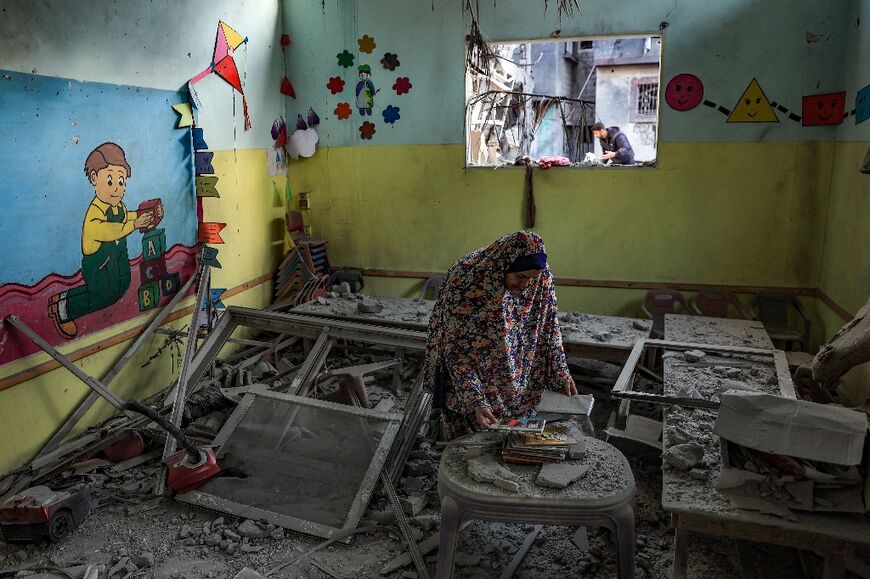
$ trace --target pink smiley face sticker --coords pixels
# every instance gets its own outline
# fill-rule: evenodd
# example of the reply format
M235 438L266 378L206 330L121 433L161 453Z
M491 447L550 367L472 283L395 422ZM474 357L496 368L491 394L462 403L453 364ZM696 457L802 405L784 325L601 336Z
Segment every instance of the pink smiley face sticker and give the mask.
M678 111L687 111L697 106L701 101L703 97L703 85L700 79L692 74L684 73L675 76L670 80L666 87L665 96L666 101L670 107Z

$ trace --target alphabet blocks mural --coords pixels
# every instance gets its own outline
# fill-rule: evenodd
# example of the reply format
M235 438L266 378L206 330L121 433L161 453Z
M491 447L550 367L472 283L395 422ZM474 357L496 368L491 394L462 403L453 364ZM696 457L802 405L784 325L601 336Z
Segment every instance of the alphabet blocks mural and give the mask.
M178 92L71 80L1 70L4 79L0 99L0 134L16 146L0 147L0 198L4 199L4 211L0 213L0 231L15 232L3 236L4 251L0 255L0 317L14 313L55 346L123 323L164 305L195 272L198 230L191 139L179 138L171 105L186 98ZM40 351L12 328L0 327L0 380L14 371L6 365Z

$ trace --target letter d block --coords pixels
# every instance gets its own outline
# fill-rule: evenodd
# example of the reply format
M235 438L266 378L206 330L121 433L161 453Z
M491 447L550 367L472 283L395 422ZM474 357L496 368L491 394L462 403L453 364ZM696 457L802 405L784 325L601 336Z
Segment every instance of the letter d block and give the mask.
M159 303L160 297L159 284L155 282L140 287L138 292L139 310L144 311L155 308Z
M161 228L149 231L144 234L142 239L143 255L143 261L151 260L163 256L166 249L166 243L165 230Z
M163 296L168 296L176 294L180 290L181 284L180 275L177 271L163 275L160 281L160 289Z

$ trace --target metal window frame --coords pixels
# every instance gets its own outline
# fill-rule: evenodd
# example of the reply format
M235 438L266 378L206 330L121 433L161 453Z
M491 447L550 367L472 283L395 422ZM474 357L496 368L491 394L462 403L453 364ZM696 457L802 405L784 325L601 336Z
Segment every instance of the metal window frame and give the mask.
M212 494L198 490L176 495L177 501L218 511L228 514L253 519L264 520L287 529L328 539L338 533L356 528L368 505L372 493L387 460L402 421L402 415L377 411L276 392L247 393L214 440L214 446L224 447L256 398L263 398L352 416L382 420L388 423L370 464L356 493L351 508L346 517L343 525L339 528L240 503ZM222 455L222 448L218 453L218 460Z
M702 350L706 352L767 356L771 357L776 373L781 393L786 397L795 398L795 394L784 352L780 350L671 341L658 339L639 339L635 343L624 366L623 367L611 392L614 397L653 403L698 408L718 409L720 403L704 399L686 398L637 391L633 390L635 374L647 348L654 348L684 351L693 350Z
M425 350L427 338L426 332L406 329L299 314L275 312L235 306L230 306L225 311L215 327L196 353L192 361L185 388L188 395L194 391L197 385L216 359L221 350L238 327L245 327L274 332L291 334L320 341L320 348L325 348L329 342L325 337L321 340L324 330L328 330L328 339L344 339L371 344L385 345L419 351ZM293 387L302 386L301 382Z

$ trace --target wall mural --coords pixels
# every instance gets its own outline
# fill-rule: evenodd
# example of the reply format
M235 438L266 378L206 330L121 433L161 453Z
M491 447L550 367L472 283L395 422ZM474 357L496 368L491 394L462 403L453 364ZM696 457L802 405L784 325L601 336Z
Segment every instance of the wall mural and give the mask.
M4 251L0 257L0 318L14 313L55 346L116 325L167 302L195 271L197 223L190 130L175 132L177 115L171 107L181 98L179 92L115 85L0 71L0 195L5 200L0 220ZM31 341L4 327L0 329L0 366L40 351Z
M401 118L400 109L395 98L410 92L413 86L408 76L396 76L392 85L393 97L388 91L382 95L380 86L385 84L367 60L377 46L375 39L367 34L357 40L359 51L358 56L345 49L336 55L337 66L347 70L356 69L357 80L353 85L353 94L345 94L346 82L341 76L330 76L326 85L332 95L338 95L342 102L337 102L333 112L339 120L349 120L355 113L363 118L358 127L360 139L372 140L377 132L377 115L372 111L379 110L384 124L395 125ZM379 61L384 70L392 72L402 65L397 54L387 51Z
M689 111L702 104L717 111L726 116L729 123L780 122L776 111L783 113L790 120L800 123L805 126L839 125L850 116L854 116L856 125L870 118L870 84L863 87L856 95L854 108L850 111L846 112L846 100L847 96L845 91L802 96L802 114L798 115L779 103L769 100L757 80L753 79L731 109L704 98L704 87L702 81L695 75L688 73L681 73L672 77L666 86L664 94L666 103L673 109L680 112Z

